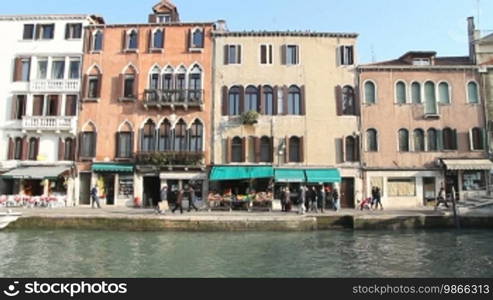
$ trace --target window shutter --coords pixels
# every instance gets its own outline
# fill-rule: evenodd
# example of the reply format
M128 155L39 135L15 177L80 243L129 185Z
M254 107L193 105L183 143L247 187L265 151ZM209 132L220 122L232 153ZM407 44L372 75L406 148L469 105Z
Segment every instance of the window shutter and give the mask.
M223 116L227 116L229 114L229 110L228 103L229 105L228 96L228 88L227 86L223 86L222 91L222 114Z
M438 151L442 151L444 150L443 139L443 131L441 130L437 130L437 149Z
M89 53L94 49L94 45L93 32L89 30L85 30L84 33L84 39L85 43L84 47L85 53Z
M262 84L261 86L260 84L258 88L259 94L259 100L260 98L259 105L259 112L263 115L267 114L266 113L266 108L264 92Z
M149 53L153 52L150 50L152 49L154 45L152 44L154 44L153 37L153 30L151 29L149 29L148 34L148 51Z
M237 63L240 64L242 63L242 49L241 45L237 45L236 48L237 46L237 59L238 59Z
M482 137L481 144L481 150L486 150L488 149L487 144L487 132L485 128L481 128L481 139Z
M253 160L257 163L259 163L261 160L261 151L260 138L258 137L253 137L254 143L255 160Z
M288 163L290 162L290 153L289 149L290 151L289 142L289 138L287 135L285 138L285 162Z
M305 148L304 145L304 137L301 137L300 140L300 147L299 151L300 155L300 162L304 162L305 160L304 156L305 156L304 152Z
M227 164L231 163L232 159L232 141L230 137L229 137L227 138L226 139L226 152L225 154L226 158L226 162Z
M355 157L355 161L360 161L360 136L357 136L355 139L354 149Z
M339 85L338 84L335 88L336 109L337 116L342 116L343 114L343 109L342 105L343 99L343 91L341 86Z
M65 39L69 39L70 37L70 24L66 24L65 33Z
M9 137L8 144L8 160L13 160L14 158L14 141L12 137Z
M37 160L38 155L39 157L40 141L40 137L37 137L36 140L35 156L35 160Z
M63 161L64 160L65 144L62 138L59 138L58 151L58 159L59 161Z
M165 47L165 42L166 32L164 28L162 30L162 46L161 44L163 51Z
M341 148L342 159L341 161L342 163L346 162L346 137L344 136L342 137Z
M277 115L278 113L278 88L276 85L273 89L273 115Z
M281 48L281 62L283 65L287 65L287 45L282 45Z
M22 140L22 153L21 160L27 160L28 158L28 141L27 137L24 137Z
M120 145L120 134L121 133L117 132L115 134L115 157L117 158L121 158L120 153L120 149L122 145Z
M157 18L155 14L151 14L148 19L149 21L149 23L157 23Z
M246 162L246 159L247 139L248 138L244 137L242 139L242 156L241 160L242 162Z
M21 81L22 79L22 58L20 57L16 57L14 61L14 71L13 80L14 82Z
M225 45L224 48L224 65L228 65L229 63L229 45Z
M239 110L240 114L244 113L245 111L244 107L245 105L245 90L244 86L240 86L239 88L240 92L240 102L239 106L240 106Z
M124 74L119 74L118 78L117 89L120 92L118 93L120 98L124 98L125 94L125 81Z
M288 104L289 98L289 90L287 86L284 86L282 87L283 91L283 115L287 115L289 114L288 110L289 106Z
M98 140L97 136L97 132L94 132L93 138L93 142L92 153L91 158L95 158L96 157L97 149L97 140Z
M103 77L102 79L102 74L98 74L98 80L97 93L97 97L100 98L101 98L102 92L102 83Z
M269 162L273 163L274 161L274 138L272 137L270 137L269 144Z
M306 115L306 90L305 85L302 85L301 88L301 115Z
M473 131L471 128L468 132L469 148L470 151L476 150L474 148L474 142Z
M356 117L361 115L361 106L359 94L359 89L354 88L354 105L355 109L354 109Z
M127 34L126 30L123 30L122 33L122 47L123 51L127 50Z
M135 73L134 78L134 84L133 88L134 98L137 99L139 98L139 73Z
M69 156L69 160L73 161L74 160L75 160L76 139L75 138L71 139L72 145L72 146L70 150Z
M41 39L41 25L39 24L37 25L36 26L35 35L35 39Z
M89 78L87 74L84 74L82 79L82 91L83 99L86 98L88 98L88 82Z
M454 150L458 150L458 136L457 131L455 128L453 131L452 141L452 145Z
M82 137L83 133L81 131L78 135L78 137L76 141L77 145L76 144L77 148L77 152L78 158L80 161L82 157Z
M13 96L12 99L11 117L11 120L16 120L17 118L17 104L18 100L17 96Z
M56 105L57 109L56 114L57 116L61 116L62 112L62 102L60 96L56 96L56 98L55 98L57 103Z
M349 53L348 54L349 60L349 64L352 65L354 64L354 46L350 46L348 49Z

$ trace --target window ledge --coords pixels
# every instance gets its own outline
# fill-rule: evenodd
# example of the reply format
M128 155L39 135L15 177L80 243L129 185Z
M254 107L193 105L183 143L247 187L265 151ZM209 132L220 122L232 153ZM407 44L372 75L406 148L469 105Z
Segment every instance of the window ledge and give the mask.
M205 50L202 48L189 48L189 52L196 52L201 53Z
M84 102L99 102L100 100L100 98L85 98L81 101Z
M79 161L84 162L93 162L95 158L93 157L94 158L86 157L81 157L80 156Z
M102 50L92 50L88 52L91 54L101 54L102 52Z
M65 38L66 41L78 41L82 40L82 36L81 38Z
M120 158L116 157L115 160L115 161L122 162L129 162L133 160L133 158L129 157L131 158Z
M131 98L122 97L118 98L118 101L121 102L135 102L138 100L135 98Z
M137 53L140 51L137 49L124 49L123 52L126 53Z
M164 49L162 48L150 48L149 51L149 53L163 53L164 51Z

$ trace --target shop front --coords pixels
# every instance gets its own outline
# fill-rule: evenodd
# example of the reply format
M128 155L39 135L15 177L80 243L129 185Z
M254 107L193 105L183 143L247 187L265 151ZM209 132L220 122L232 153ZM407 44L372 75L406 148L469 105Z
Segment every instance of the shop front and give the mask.
M101 203L102 204L113 206L131 206L134 199L134 166L131 164L107 163L94 163L91 168L93 176L93 181L91 187L96 185L98 189Z
M451 195L452 191L456 191L456 200L467 200L487 195L490 183L490 174L493 169L493 164L490 160L484 159L442 159L443 166L445 167L445 187L447 195Z

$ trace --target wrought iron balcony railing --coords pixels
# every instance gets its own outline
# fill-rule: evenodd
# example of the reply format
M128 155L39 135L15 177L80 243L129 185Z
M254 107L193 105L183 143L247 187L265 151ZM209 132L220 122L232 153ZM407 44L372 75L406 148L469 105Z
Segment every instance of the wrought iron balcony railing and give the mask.
M175 151L143 151L135 153L136 163L139 165L153 165L162 167L171 166L199 166L203 165L203 161L205 157L204 152L186 151L177 152Z
M178 107L182 107L186 109L191 108L198 108L203 109L204 99L204 90L168 90L152 89L148 89L144 91L144 104L146 108L155 107L159 108L164 107L169 107L173 109Z

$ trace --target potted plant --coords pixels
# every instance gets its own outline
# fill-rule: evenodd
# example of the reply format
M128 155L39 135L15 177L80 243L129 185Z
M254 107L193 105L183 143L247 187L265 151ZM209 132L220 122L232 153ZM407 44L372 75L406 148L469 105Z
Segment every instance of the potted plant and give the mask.
M244 125L253 125L258 123L259 113L255 111L249 111L241 115L241 120Z

